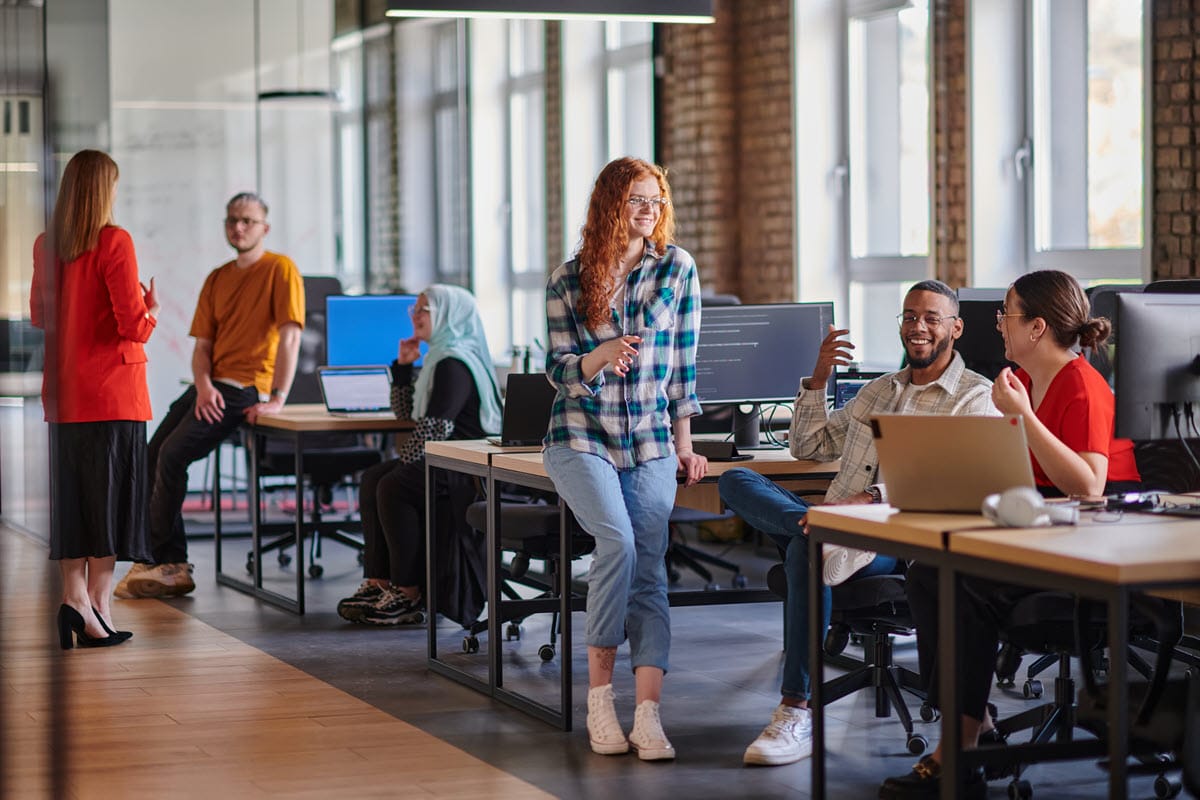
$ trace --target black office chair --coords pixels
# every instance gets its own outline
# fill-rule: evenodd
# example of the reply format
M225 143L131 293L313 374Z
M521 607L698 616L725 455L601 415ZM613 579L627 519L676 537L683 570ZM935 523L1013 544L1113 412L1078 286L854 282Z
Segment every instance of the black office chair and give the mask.
M1113 326L1109 337L1102 348L1091 352L1088 357L1089 363L1101 373L1111 385L1113 378L1114 353L1117 342L1116 313L1117 295L1123 293L1139 293L1143 291L1143 286L1139 284L1097 284L1087 288L1086 293L1090 302L1090 314L1094 317L1104 317L1110 320Z
M823 643L824 661L849 672L822 684L825 704L832 703L862 689L873 688L875 697L875 717L880 718L890 717L893 706L905 732L907 751L914 755L921 755L929 745L925 736L914 732L912 716L901 692L907 692L922 701L921 716L926 722L938 719L937 711L925 703L927 697L918 673L896 664L893 657L894 636L910 636L915 632L905 592L903 573L852 578L832 588L831 622ZM768 588L786 601L788 587L783 564L776 564L768 571ZM842 654L853 638L862 642L863 660L855 659Z
M316 578L323 574L324 568L319 562L323 539L332 540L357 550L360 564L362 560L363 541L354 535L359 526L353 519L355 501L347 500L347 511L341 520L325 519L325 509L332 507L334 490L342 486L351 491L357 486L353 476L383 460L380 448L363 445L359 434L327 433L307 437L302 453L306 480L312 486L311 517L307 530L310 536L309 576ZM316 370L325 361L325 297L343 292L340 281L332 276L304 276L306 315L296 373L287 400L288 405L323 402ZM257 448L259 476L294 477L294 453L291 443L274 438L260 437L257 442L248 442L247 446ZM288 566L293 558L286 550L294 541L294 534L288 533L262 543L261 553L276 551L280 566ZM246 569L250 573L254 570L253 553L247 553ZM297 508L295 513L302 515L305 509ZM288 487L275 485L272 490Z
M747 578L742 574L740 565L730 560L688 544L683 526L699 526L704 523L728 520L735 516L732 511L716 514L677 506L672 509L668 522L669 538L668 548L665 556L669 582L673 585L679 583L682 578L680 568L687 568L704 580L706 590L716 590L720 588L709 567L714 567L731 572L731 585L736 588L745 588L748 584Z
M1145 286L1145 293L1171 293L1200 294L1200 278L1184 278L1182 279L1166 279L1154 281Z
M549 642L540 646L538 652L542 661L550 661L555 657L559 623L559 578L561 571L570 567L560 564L560 509L558 505L544 502L511 502L501 501L500 548L514 554L510 566L500 566L500 591L508 601L504 604L499 621L506 624L505 640L520 640L522 622L531 614L551 612ZM595 540L580 528L570 514L571 526L570 558L574 560L593 552ZM486 529L487 501L480 501L469 506L466 513L467 524L481 535ZM464 652L477 652L479 648L478 634L488 629L487 618L468 624L463 644ZM529 568L532 559L546 562L547 570L545 577L530 574ZM517 590L517 586L534 589L540 593L534 598L524 599ZM489 609L489 614L497 614L497 609Z

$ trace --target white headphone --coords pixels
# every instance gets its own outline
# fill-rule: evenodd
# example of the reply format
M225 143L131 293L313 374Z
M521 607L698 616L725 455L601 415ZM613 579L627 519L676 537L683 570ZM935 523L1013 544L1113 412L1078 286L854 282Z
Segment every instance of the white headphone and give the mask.
M988 495L983 502L981 511L984 516L1002 526L1023 528L1030 527L1042 527L1057 524L1075 525L1078 520L1078 508L1074 505L1050 505L1045 503L1041 495L1034 489L1027 487L1013 487L1000 494Z

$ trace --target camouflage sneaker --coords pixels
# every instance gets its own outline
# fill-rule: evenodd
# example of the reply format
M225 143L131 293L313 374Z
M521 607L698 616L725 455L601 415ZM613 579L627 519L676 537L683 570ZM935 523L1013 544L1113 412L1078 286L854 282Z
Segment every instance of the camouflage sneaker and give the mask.
M384 591L378 602L365 610L359 621L376 625L393 625L416 624L424 623L425 617L422 598L413 602L401 592L388 589Z
M337 605L337 612L339 616L348 621L356 622L361 621L366 611L377 604L386 590L381 585L368 581L363 581L354 594L339 601Z
M195 566L182 562L151 566L134 574L133 569L122 582L131 598L155 598L181 596L194 591L195 585L192 575Z

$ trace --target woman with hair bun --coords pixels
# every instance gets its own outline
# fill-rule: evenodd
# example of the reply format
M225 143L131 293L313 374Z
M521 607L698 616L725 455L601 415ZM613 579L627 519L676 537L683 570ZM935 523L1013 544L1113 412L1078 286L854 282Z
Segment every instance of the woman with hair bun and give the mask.
M1091 318L1088 298L1074 277L1057 270L1042 270L1021 275L1008 290L1003 307L997 313L997 327L1004 339L1007 358L1020 366L1019 370L1004 369L993 384L993 402L1002 413L1023 415L1030 447L1036 483L1044 495L1096 496L1134 488L1140 480L1130 440L1113 438L1115 399L1104 377L1072 348L1076 345L1090 351L1106 341L1112 328L1108 318Z

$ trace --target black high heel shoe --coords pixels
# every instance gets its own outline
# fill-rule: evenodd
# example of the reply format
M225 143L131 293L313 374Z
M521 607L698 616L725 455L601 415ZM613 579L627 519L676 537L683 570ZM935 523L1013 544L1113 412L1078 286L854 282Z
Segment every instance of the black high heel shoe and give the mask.
M110 628L105 620L98 610L93 605L92 610L102 627L108 634L117 636L122 638L122 640L129 640L133 635L133 633L129 631L121 631Z
M57 621L60 647L64 650L72 649L76 640L80 647L106 647L116 645L126 641L128 637L123 638L115 633L103 638L89 636L85 631L85 620L77 610L66 604L62 604L58 610Z

